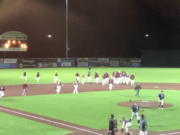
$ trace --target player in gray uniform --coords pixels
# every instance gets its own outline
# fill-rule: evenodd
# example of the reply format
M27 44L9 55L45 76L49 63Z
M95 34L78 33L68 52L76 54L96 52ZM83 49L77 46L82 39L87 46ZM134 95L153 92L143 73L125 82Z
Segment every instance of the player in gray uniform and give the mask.
M138 105L138 104L137 100L133 106L132 105L131 112L132 110L132 115L129 121L130 123L131 121L135 116L137 119L138 125L139 127L140 119L138 113L139 109L140 109Z
M137 83L134 89L134 91L136 91L135 97L138 97L136 96L140 97L139 94L140 89L142 89L140 85L138 84L140 83Z
M160 94L159 92L158 98L159 100L159 109L162 109L163 111L163 107L165 96L163 93L162 89Z
M147 122L143 114L141 114L140 127L139 125L140 131L139 135L147 135Z
M122 127L121 131L122 133L125 129L125 135L129 135L133 133L130 132L130 128L132 124L130 123L132 122L130 122L123 117L121 121L119 122L122 123Z

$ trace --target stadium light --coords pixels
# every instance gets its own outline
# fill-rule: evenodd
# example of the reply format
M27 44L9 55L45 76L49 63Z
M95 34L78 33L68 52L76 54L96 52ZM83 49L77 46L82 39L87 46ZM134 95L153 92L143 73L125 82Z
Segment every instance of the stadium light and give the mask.
M17 43L15 42L17 41L13 40L13 44Z
M6 42L5 47L5 48L9 48L10 44L7 44Z

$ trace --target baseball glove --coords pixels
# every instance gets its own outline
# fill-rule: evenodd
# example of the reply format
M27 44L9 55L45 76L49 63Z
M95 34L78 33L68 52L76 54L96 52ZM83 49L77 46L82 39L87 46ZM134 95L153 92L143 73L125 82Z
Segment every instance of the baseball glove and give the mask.
M125 130L122 128L121 131L122 132Z

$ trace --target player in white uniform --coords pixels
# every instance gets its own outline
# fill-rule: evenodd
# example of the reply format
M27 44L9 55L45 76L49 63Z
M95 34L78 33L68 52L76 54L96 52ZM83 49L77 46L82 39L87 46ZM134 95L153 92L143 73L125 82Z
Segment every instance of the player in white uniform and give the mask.
M58 95L61 89L61 82L59 78L59 81L57 83L57 88L56 91Z
M125 78L126 78L126 83L128 86L129 82L129 75L127 71Z
M90 71L88 71L88 81L89 83L91 79L90 75Z
M0 101L4 95L5 88L2 84L0 87Z
M78 83L77 79L73 82L74 86L74 89L73 94L76 93L78 93Z
M54 82L55 84L58 79L58 75L56 70L55 75Z
M109 80L109 88L111 91L114 83L114 80L112 76Z
M82 84L84 84L85 80L85 75L83 71L82 80Z

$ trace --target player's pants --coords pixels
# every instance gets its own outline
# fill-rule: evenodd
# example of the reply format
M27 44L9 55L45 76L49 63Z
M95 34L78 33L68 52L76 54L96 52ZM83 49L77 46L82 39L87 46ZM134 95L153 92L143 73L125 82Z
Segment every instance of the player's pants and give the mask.
M4 95L4 91L0 91L0 97L1 99Z
M121 76L119 79L119 83L122 84L123 80Z
M92 77L88 77L88 82L90 82L91 78Z
M112 84L109 84L109 89L112 90Z
M132 112L131 120L135 117L138 119L136 120L140 120L138 113L139 112Z
M79 77L76 77L77 80L79 80Z
M139 135L147 135L147 131L141 131L141 129Z
M134 80L131 80L131 85L134 85Z
M22 96L26 96L27 94L27 89L23 89L23 91Z
M39 81L39 77L35 77L37 81Z
M122 77L122 83L125 83L125 77Z
M55 76L54 80L54 84L58 79L58 76Z
M85 80L85 78L82 78L82 84L84 84Z
M74 88L73 94L76 93L78 93L78 89L77 91L78 85L74 85L75 89Z
M116 83L114 84L118 84L119 80L119 78L115 78L114 82Z
M95 81L98 85L99 80L98 76L96 79L95 77Z
M57 92L58 95L61 89L61 86L57 86L56 92Z
M105 85L105 81L107 80L103 79L102 81L102 85Z
M128 123L126 123L125 127L124 130L125 128L125 133L129 133L130 131L131 123L129 121Z
M126 77L126 83L128 86L129 82L129 78Z
M108 84L109 78L105 78L105 84Z
M136 92L135 97L139 97L139 90L136 90Z
M163 105L164 104L164 100L162 100L164 99L160 100L159 105Z

